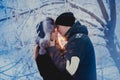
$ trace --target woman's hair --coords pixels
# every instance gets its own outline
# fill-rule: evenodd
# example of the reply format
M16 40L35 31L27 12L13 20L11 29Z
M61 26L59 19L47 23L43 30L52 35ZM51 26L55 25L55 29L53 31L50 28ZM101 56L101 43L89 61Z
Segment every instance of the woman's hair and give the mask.
M45 48L49 46L50 36L50 35L52 32L54 28L54 20L52 18L48 17L47 18L39 23L36 27L36 31L38 35L39 39L38 42L40 47L39 54L41 54L41 55L46 53L46 52Z
M36 26L36 31L38 35L41 38L44 38L45 37L45 30L47 29L47 30L53 30L51 28L53 28L54 26L53 25L54 25L54 20L52 18L49 17L46 17L46 19L42 21L39 24L37 24L37 26ZM48 25L44 25L44 23L48 24ZM45 28L47 28L45 29ZM52 26L51 26L52 25Z

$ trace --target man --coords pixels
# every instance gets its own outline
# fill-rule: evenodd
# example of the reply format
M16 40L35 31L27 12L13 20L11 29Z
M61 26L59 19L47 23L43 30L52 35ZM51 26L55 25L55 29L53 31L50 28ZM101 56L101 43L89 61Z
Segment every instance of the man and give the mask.
M55 40L50 41L50 47L47 49L50 54L52 54L52 59L55 64L63 73L67 71L71 76L73 76L74 79L72 80L96 80L96 68L95 55L93 45L91 42L91 41L88 36L88 32L87 28L79 23L78 20L75 24L75 18L73 14L74 13L68 12L66 12L57 17L56 22L55 20L56 27L58 31L62 36L66 37L66 38L68 42L65 47L65 51L61 52L60 52L58 48L55 47L56 43L55 45ZM61 56L57 54L62 54ZM66 80L70 80L68 79L66 78Z

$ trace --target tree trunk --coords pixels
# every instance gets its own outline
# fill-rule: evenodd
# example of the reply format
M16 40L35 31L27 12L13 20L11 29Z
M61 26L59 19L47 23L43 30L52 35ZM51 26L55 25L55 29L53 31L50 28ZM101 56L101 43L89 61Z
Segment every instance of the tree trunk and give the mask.
M107 39L106 44L107 42L106 47L107 47L109 51L111 56L115 62L116 65L119 71L120 74L120 58L119 60L120 56L120 55L118 51L117 50L116 45L114 39L115 41L115 34L116 20L116 5L115 0L109 0L110 10L110 21L108 21L107 26L106 24L107 29L105 29L104 33L105 35L106 41Z

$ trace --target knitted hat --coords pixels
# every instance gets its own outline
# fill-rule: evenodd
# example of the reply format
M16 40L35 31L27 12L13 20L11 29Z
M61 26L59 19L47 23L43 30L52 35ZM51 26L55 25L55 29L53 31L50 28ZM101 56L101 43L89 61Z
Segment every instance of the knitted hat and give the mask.
M56 25L71 26L72 28L73 23L74 25L75 19L75 18L72 12L66 12L64 13L63 13L59 16L57 18L55 22Z

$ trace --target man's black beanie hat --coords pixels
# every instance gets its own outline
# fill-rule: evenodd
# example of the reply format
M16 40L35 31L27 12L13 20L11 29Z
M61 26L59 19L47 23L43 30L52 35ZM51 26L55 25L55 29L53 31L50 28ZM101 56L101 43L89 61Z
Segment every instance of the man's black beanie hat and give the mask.
M56 25L71 26L72 28L72 26L75 22L75 18L72 12L67 12L63 13L59 16L57 18L55 22Z

